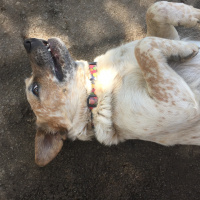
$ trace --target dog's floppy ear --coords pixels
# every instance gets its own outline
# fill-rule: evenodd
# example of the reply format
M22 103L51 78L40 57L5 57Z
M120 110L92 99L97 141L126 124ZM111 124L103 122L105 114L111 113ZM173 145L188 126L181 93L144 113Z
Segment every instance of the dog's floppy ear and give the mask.
M35 160L36 164L42 167L49 163L49 162L53 160L60 151L63 145L63 138L59 133L52 135L54 134L47 133L42 130L37 130L37 131L35 139Z

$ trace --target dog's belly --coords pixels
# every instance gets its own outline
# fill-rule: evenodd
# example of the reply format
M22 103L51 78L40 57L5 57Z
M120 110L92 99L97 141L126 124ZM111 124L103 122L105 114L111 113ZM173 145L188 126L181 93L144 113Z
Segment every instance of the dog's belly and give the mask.
M117 74L122 78L121 87L114 88L113 97L113 114L112 116L114 127L122 139L139 139L151 141L163 144L163 145L184 144L200 144L200 139L193 140L200 137L200 124L199 109L188 107L187 109L187 102L183 105L173 106L165 104L161 102L156 102L149 94L145 80L135 57L134 50L135 46L139 42L137 41L130 43L109 51L104 55L97 58L96 60L100 66L105 66L100 73L104 70L106 71L112 65L113 77ZM200 94L200 53L197 56L186 62L182 63L170 63L170 65L187 83L195 94L198 106L199 106ZM109 84L113 79L109 77ZM106 82L102 82L103 85ZM194 42L200 44L199 42Z
M117 127L117 134L119 134L121 138L124 138L125 140L132 139L137 139L155 142L163 145L186 144L193 144L200 145L200 118L199 114L190 118L189 119L187 113L180 112L171 110L161 107L157 109L153 103L146 106L138 105L139 106L136 110L133 107L133 103L136 107L137 103L133 102L128 108L124 108L125 104L123 103L115 109L113 120L115 127Z
M200 144L200 140L196 139L194 143L194 138L200 138L200 122L199 111L189 109L176 108L162 104L157 102L149 96L146 84L140 71L136 69L133 73L129 73L123 80L123 84L117 93L114 99L115 103L115 107L113 109L113 120L114 124L117 128L118 134L125 139L139 139L156 142L164 145L185 144Z

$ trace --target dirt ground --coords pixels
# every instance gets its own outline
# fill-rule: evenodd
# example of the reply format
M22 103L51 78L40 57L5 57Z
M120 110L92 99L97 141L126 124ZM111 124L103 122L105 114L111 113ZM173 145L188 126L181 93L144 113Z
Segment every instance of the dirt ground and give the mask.
M60 37L67 45L74 59L84 59L91 62L95 57L109 49L132 40L143 38L146 32L145 19L145 11L155 0L26 0L0 0L0 121L0 200L19 200L84 199L102 199L167 200L191 200L200 199L200 146L182 146L166 147L145 141L128 141L117 146L107 147L96 142L66 141L62 150L56 158L50 164L43 168L39 168L34 161L35 118L26 99L24 79L30 75L31 71L30 64L23 46L23 38L28 37L37 37L46 39L53 36ZM180 1L200 8L200 1L196 0ZM192 30L193 37L200 38L198 32L199 26ZM182 35L189 36L190 32L180 29Z

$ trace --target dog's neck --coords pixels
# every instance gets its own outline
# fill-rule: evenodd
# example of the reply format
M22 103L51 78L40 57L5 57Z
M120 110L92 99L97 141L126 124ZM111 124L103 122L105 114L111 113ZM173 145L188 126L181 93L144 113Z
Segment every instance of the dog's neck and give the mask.
M74 139L86 140L90 139L91 136L94 135L94 131L92 127L91 113L91 109L89 108L87 104L87 100L90 95L92 91L92 85L90 80L91 76L88 62L82 61L76 61L77 65L77 68L76 73L74 79L75 77L74 83L75 81L74 87L75 87L72 92L74 95L75 90L76 96L77 97L70 100L72 101L76 100L76 103L73 103L77 105L76 109L72 109L75 111L73 111L72 128L69 132L68 134L69 138ZM70 95L70 96L74 96L72 95Z
M94 128L92 128L91 112L87 105L87 100L92 90L92 85L90 79L91 75L90 74L89 66L88 62L84 61L78 61L77 66L76 73L74 77L74 85L73 89L69 95L73 106L72 129L68 132L69 138L83 140L88 140L95 135L97 138L101 135L99 131L103 129L108 129L108 130L112 129L112 123L111 118L112 114L111 95L113 88L112 86L115 81L113 81L117 75L117 71L112 68L108 70L106 64L99 58L95 60L98 62L98 79L95 83L95 91L99 101L97 107L92 110L94 124ZM106 121L101 118L109 120L109 123L103 123ZM102 112L107 114L106 115L98 114ZM101 106L106 104L106 108Z

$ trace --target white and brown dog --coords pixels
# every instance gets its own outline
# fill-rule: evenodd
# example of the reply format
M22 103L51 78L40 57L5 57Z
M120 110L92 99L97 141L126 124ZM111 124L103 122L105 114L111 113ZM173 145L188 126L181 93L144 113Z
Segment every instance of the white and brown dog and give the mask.
M56 38L52 38L47 41L36 39L26 39L24 45L29 56L33 72L31 77L26 80L26 90L27 98L37 118L37 131L35 141L35 158L38 165L43 166L50 162L62 148L63 142L66 138L88 140L93 136L100 142L106 145L117 144L128 139L138 139L152 141L164 145L185 144L200 145L200 54L198 54L200 42L194 41L180 41L178 33L174 27L181 25L187 27L194 27L200 19L200 10L181 3L157 2L150 7L147 12L147 38L126 44L111 50L95 59L96 64L89 65L87 61L73 61L63 42ZM92 101L98 98L98 105L94 108L89 108ZM90 77L94 78L92 85Z

